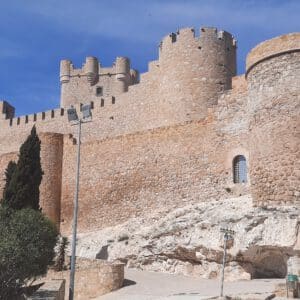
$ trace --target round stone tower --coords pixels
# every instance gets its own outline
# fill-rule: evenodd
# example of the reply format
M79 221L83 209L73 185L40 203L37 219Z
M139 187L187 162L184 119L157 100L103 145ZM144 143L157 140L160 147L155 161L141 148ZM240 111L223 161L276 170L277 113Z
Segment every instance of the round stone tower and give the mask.
M70 103L65 99L68 99L68 86L70 81L71 75L71 68L72 64L70 60L61 60L60 65L60 73L61 93L61 107L64 107L69 106Z
M118 94L125 92L128 90L128 83L130 80L130 62L128 58L124 57L117 57L115 63L116 77L116 81L114 85L115 89L115 93Z
M99 65L98 61L96 57L88 56L90 57L86 57L86 61L84 66L84 70L87 77L87 81L92 85L95 83L98 78L99 66Z
M206 115L207 108L217 103L218 93L231 88L231 78L236 75L236 43L231 34L224 31L219 31L215 28L209 28L205 27L200 30L200 37L195 37L195 33L193 28L185 28L171 34L163 39L160 45L159 60L159 65L161 77L160 94L166 99L171 99L172 103L178 109L173 112L176 114L181 114L183 119L196 119Z
M274 38L260 44L251 51L247 58L246 74L249 94L248 109L252 116L250 124L250 165L251 187L255 204L264 206L269 205L288 204L295 203L300 200L300 192L299 188L300 176L300 96L300 33L295 33Z
M41 203L42 210L57 226L59 229L60 217L61 189L62 164L63 146L63 135L55 133L38 133L41 140L41 158L42 168L44 173L41 185L40 187Z

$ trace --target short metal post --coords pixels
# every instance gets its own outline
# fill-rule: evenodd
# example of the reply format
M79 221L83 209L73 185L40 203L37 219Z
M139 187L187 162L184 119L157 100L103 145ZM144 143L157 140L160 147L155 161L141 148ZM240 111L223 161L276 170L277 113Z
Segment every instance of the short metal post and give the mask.
M227 243L228 237L227 233L224 233L224 243L223 258L222 271L221 282L221 286L220 297L223 297L223 293L224 279L225 266L226 262L226 257Z

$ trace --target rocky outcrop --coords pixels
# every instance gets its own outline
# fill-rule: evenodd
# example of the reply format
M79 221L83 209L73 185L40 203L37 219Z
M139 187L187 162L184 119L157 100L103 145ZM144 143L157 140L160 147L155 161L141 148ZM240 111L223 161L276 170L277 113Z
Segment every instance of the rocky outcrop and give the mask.
M170 212L163 217L150 212L148 217L131 219L121 225L78 236L78 255L83 257L107 259L111 261L117 259L126 263L128 267L150 270L212 278L217 277L220 273L223 255L223 237L220 231L221 227L228 226L235 231L234 241L229 241L227 250L228 256L225 274L227 280L276 277L282 277L286 276L287 258L300 254L300 242L299 227L300 221L299 212L300 208L295 207L265 208L253 207L251 196L243 196L238 198L200 203L196 205L189 205Z

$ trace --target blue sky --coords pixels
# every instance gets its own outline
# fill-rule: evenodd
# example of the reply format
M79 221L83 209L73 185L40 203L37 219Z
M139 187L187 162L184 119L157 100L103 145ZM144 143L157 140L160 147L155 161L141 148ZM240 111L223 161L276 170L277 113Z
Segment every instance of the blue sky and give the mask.
M232 33L238 41L238 72L243 74L246 55L255 45L264 40L286 33L300 31L300 0L204 0L108 0L8 0L0 0L0 99L6 99L17 108L17 116L50 109L59 106L59 60L66 58L71 59L76 66L81 66L86 56L97 56L103 66L110 66L117 55L131 58L132 66L142 72L146 72L148 62L157 58L159 40L166 35L182 27L194 27L198 29L202 26L214 26Z

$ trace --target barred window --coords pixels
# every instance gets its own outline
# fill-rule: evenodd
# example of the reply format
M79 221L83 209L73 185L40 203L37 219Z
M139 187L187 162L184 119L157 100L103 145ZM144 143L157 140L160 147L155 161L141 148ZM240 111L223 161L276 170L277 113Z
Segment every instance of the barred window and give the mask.
M247 181L247 166L246 159L243 155L239 155L235 157L233 161L233 179L234 183L246 183Z
M96 96L103 96L103 87L97 87L96 90Z

